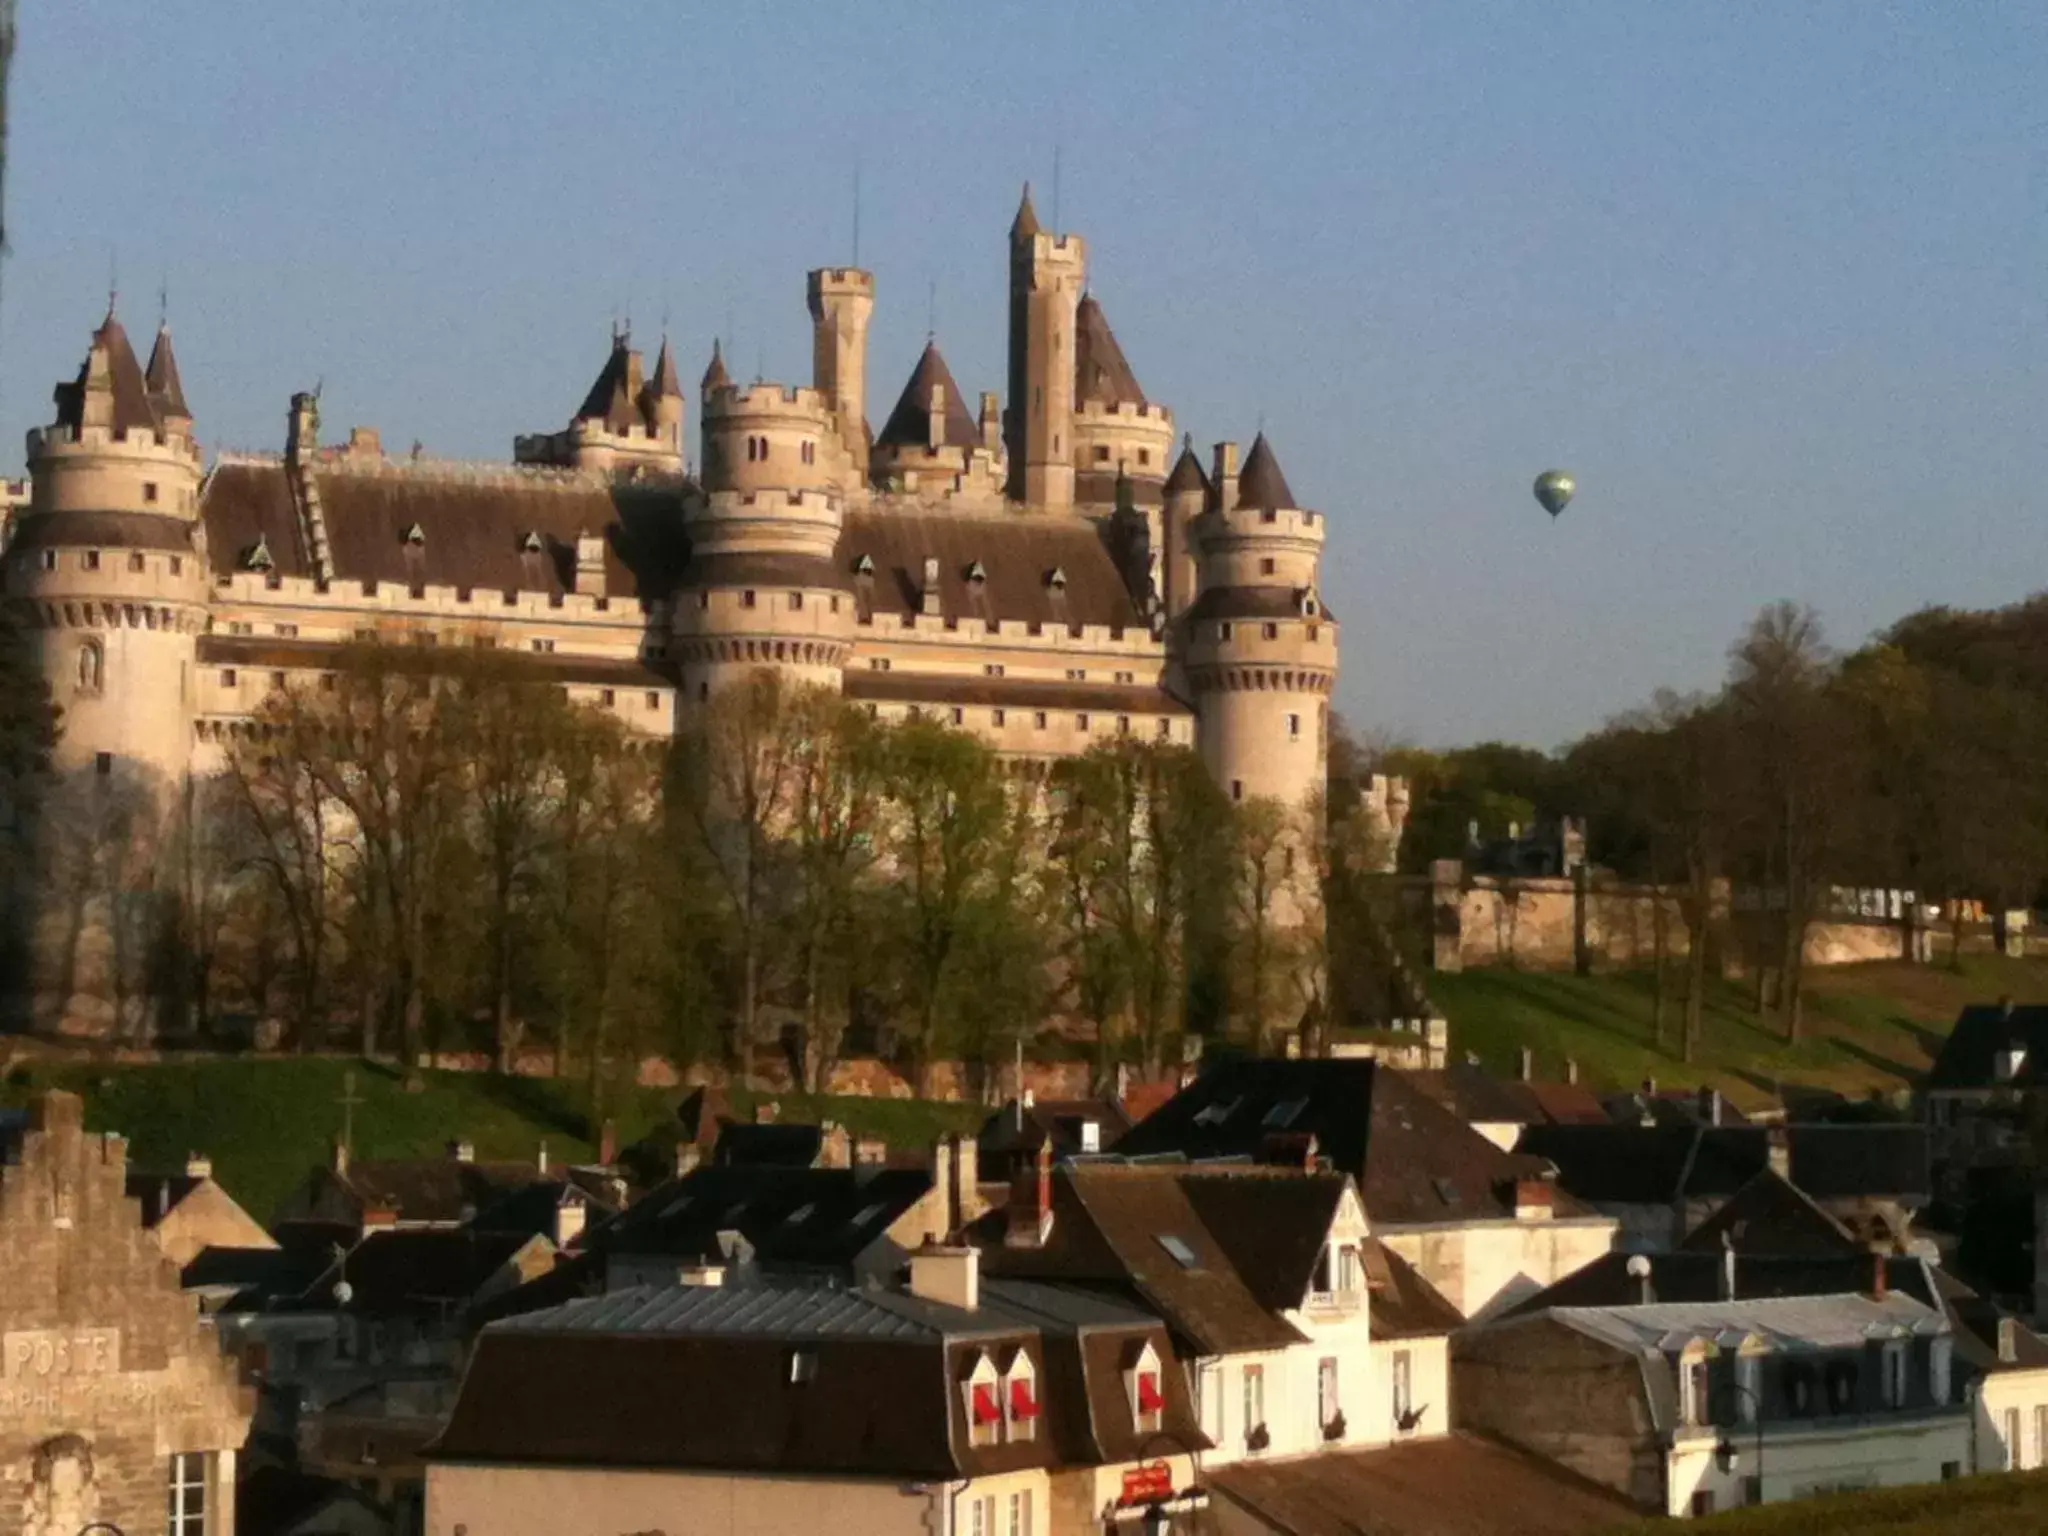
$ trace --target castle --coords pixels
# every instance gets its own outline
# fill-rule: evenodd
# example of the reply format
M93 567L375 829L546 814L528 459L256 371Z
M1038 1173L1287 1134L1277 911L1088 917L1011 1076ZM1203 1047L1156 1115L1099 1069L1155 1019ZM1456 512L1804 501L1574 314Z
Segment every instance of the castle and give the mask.
M1009 233L1008 396L965 396L933 341L875 432L865 389L874 275L848 266L808 274L813 373L809 385L735 382L715 343L699 389L699 464L685 459L685 397L667 338L650 370L624 333L566 428L516 437L511 464L489 466L387 456L374 430L323 445L315 396L294 396L282 454L203 458L166 327L143 364L110 307L76 379L57 386L55 420L28 436L30 491L0 565L0 593L21 612L63 718L59 770L172 787L211 770L272 689L317 685L342 644L369 639L518 650L576 697L655 737L673 733L692 704L757 667L838 689L886 718L918 712L982 734L1007 760L1056 760L1120 735L1193 745L1230 797L1298 804L1321 786L1340 632L1319 591L1324 515L1300 505L1263 433L1245 454L1220 441L1206 464L1137 379L1088 283L1085 241L1043 228L1026 190ZM1398 817L1398 787L1375 783L1375 809Z

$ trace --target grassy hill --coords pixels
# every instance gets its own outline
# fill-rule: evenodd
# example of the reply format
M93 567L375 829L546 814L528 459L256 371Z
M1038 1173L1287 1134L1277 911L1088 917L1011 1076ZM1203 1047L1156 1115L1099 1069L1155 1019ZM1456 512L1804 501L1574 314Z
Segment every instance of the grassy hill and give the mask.
M1566 1057L1577 1060L1584 1082L1625 1088L1653 1076L1661 1083L1713 1083L1739 1103L1772 1095L1779 1081L1833 1090L1850 1097L1897 1093L1927 1069L1961 1006L2009 994L2020 1002L2048 1001L2048 960L1968 957L1962 971L1890 962L1838 967L1810 973L1805 1039L1796 1047L1786 1044L1771 1020L1754 1016L1743 983L1715 980L1709 995L1698 1061L1679 1061L1676 1038L1681 1020L1675 980L1667 1007L1666 1044L1660 1048L1652 1031L1652 983L1647 971L1590 976L1491 969L1427 976L1428 991L1450 1022L1453 1053L1475 1052L1496 1071L1515 1072L1523 1046L1534 1049L1539 1076L1559 1077Z
M2048 1529L2048 1472L1986 1474L1956 1481L1863 1493L1844 1494L1733 1511L1688 1524L1685 1529L1728 1536L1847 1536L1851 1533L1877 1533L1881 1536L1981 1536ZM1641 1529L1668 1528L1668 1521L1645 1522Z
M465 1073L429 1073L421 1090L409 1093L388 1067L323 1058L281 1059L228 1058L116 1066L86 1062L40 1063L17 1068L0 1087L0 1104L20 1104L46 1087L69 1088L85 1097L88 1128L123 1133L129 1140L132 1167L176 1171L193 1151L210 1156L219 1181L259 1220L266 1220L281 1200L327 1152L342 1123L343 1074L354 1073L354 1148L359 1157L437 1156L456 1137L473 1141L479 1158L531 1159L544 1138L554 1160L592 1157L595 1143L576 1084ZM986 1115L978 1106L901 1100L816 1097L778 1094L783 1120L807 1122L830 1119L902 1146L919 1146L947 1130L975 1130ZM681 1090L634 1089L615 1111L622 1146L673 1112ZM730 1093L737 1113L751 1113L755 1095Z

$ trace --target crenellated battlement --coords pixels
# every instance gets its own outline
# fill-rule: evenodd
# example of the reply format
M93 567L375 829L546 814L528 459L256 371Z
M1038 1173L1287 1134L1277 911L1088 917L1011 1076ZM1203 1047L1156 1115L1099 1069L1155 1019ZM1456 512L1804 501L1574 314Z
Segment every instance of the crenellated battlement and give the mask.
M1077 425L1092 422L1108 425L1123 424L1172 432L1174 419L1170 408L1154 402L1125 402L1113 403L1083 400L1076 405L1075 414Z
M55 456L117 452L126 456L171 455L197 464L202 455L198 444L189 433L119 428L91 425L75 427L54 424L32 428L27 435L27 456L32 461L45 455Z
M842 512L839 497L832 492L810 489L767 489L752 490L718 490L705 493L696 508L686 514L686 521L708 518L739 516L772 516L785 518L838 520Z
M838 292L854 292L872 296L875 290L875 280L872 272L854 267L826 267L813 270L808 275L808 288L813 295L828 290Z
M702 404L706 422L741 416L803 418L822 426L830 411L830 404L821 392L811 386L789 385L763 381L749 386L727 385L710 391Z
M238 605L267 609L297 607L334 613L360 612L395 616L409 620L453 619L474 622L506 622L531 619L554 623L595 624L638 629L666 610L662 602L640 597L607 597L533 589L480 588L431 583L413 587L402 582L337 579L324 584L308 578L256 571L237 571L213 577L213 601L217 608Z

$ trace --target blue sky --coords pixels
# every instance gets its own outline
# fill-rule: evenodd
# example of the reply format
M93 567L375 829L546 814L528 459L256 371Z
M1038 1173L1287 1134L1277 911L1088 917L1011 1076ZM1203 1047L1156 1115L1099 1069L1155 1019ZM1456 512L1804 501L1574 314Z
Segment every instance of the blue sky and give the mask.
M864 186L860 258L878 274L869 411L879 421L914 361L929 314L965 390L1001 386L1005 231L1025 177L1049 216L1057 150L1060 222L1090 240L1094 286L1143 383L1203 443L1268 427L1297 495L1330 515L1325 593L1345 624L1340 708L1364 729L1433 744L1492 737L1557 744L1664 686L1712 684L1748 615L1780 596L1814 602L1845 644L1921 604L1997 605L2047 585L2048 5L2014 3L1382 4L865 4L71 5L23 0L6 195L11 250L0 311L0 415L10 463L79 357L115 270L131 329L147 332L165 283L187 389L209 446L279 447L290 392L323 381L327 424L373 423L395 447L505 458L513 433L560 425L600 365L614 314L651 345L665 315L692 386L714 331L732 334L736 372L806 377L805 268L849 258L854 163ZM1529 480L1554 464L1578 473L1580 498L1554 526L1531 501Z

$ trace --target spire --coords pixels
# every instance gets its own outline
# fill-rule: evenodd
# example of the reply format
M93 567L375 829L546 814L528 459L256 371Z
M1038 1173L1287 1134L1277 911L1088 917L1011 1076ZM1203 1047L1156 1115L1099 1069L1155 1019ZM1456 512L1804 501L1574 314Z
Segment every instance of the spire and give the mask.
M1146 398L1111 329L1099 304L1090 293L1084 293L1077 308L1075 357L1076 371L1075 400L1085 403L1146 405Z
M935 386L944 390L944 446L971 450L981 445L980 431L966 407L963 396L935 343L929 341L881 432L875 437L875 446L929 447L931 402Z
M186 403L172 345L170 329L167 322L160 325L145 373L146 391L159 416L165 419L180 418L189 423L193 417Z
M1010 230L1010 238L1013 243L1025 241L1041 232L1042 228L1033 208L1029 181L1024 184L1021 200Z
M707 400L713 391L727 387L732 383L722 356L721 342L715 337L712 357L700 381L700 396Z
M74 381L56 387L57 425L78 429L88 422L109 426L116 434L136 430L158 432L162 426L141 368L123 328L114 314L111 294L108 312L93 335L88 354ZM108 398L108 407L103 414L88 403L94 395Z
M1297 506L1272 449L1262 430L1255 439L1244 461L1238 482L1239 492L1237 507L1241 509L1273 510Z
M1192 491L1206 494L1209 487L1209 480L1194 450L1192 434L1184 434L1182 452L1165 484L1165 493L1170 496L1179 493Z
M657 398L666 396L672 397L681 395L679 380L668 337L664 334L660 347L652 379L649 386L650 395Z
M614 431L624 431L640 422L636 398L640 386L638 358L631 350L629 336L615 325L613 330L611 352L574 419L578 421L601 420Z

